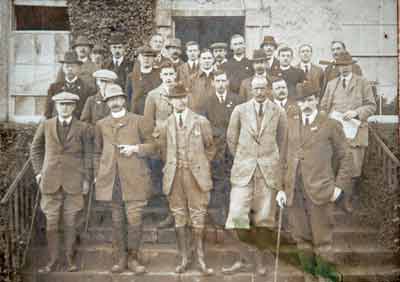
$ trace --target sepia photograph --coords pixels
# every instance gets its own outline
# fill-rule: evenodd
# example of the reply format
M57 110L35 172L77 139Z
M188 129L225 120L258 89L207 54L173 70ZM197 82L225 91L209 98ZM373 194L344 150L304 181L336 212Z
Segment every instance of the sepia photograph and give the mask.
M303 282L400 282L400 225L399 26L400 2L395 0L0 0L0 281L10 282Z

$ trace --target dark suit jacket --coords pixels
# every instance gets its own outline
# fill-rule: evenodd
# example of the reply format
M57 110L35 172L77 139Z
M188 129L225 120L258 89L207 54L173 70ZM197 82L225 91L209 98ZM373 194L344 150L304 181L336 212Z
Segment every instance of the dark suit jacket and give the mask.
M121 89L126 89L126 83L128 76L128 74L132 72L134 64L134 62L128 60L125 56L122 62L119 66L114 65L114 62L112 57L111 56L104 64L105 68L110 70L116 73L118 77L117 81L115 82L118 84L123 88Z
M189 104L190 109L197 113L203 113L206 102L211 93L215 91L215 89L212 83L214 76L213 72L211 72L208 77L202 70L198 70L198 71L191 75L190 79L191 81L190 87Z
M311 67L307 74L305 74L306 76L306 80L307 80L313 84L313 85L319 89L322 89L324 81L324 72L322 68L321 67L311 63ZM297 68L301 69L301 65L299 64L298 63ZM319 95L322 96L322 95L323 94Z
M109 107L108 107L100 93L95 95L91 96L87 99L80 117L80 120L88 123L94 125L99 120L109 115L110 111Z
M88 86L96 90L96 84L95 79L93 76L93 74L98 68L95 63L89 60L88 59L85 63L81 64L80 69L78 75ZM65 75L62 68L61 66L57 73L56 82L61 82L65 80Z
M279 74L278 75L280 76L286 81L288 89L288 99L292 101L293 101L294 98L296 94L296 85L299 83L303 82L305 79L305 75L303 70L289 66L291 67L287 70L280 70Z
M199 70L199 62L196 67L190 68L189 64L187 62L179 66L178 71L177 69L178 73L177 80L182 82L185 87L186 88L190 88L191 82L190 78L191 76L192 75Z
M81 193L81 186L83 179L90 180L91 159L89 137L88 139L89 132L87 124L78 120L73 118L66 138L63 143L57 133L57 117L45 120L41 123L36 131L31 147L30 154L34 171L36 175L41 173L42 179L40 185L41 193L48 194L56 193L62 185L64 191L73 194Z
M279 60L274 57L273 60L273 62L270 68L267 65L266 71L269 77L275 76L279 75L280 69L280 65Z
M232 58L227 61L223 67L223 68L227 73L230 84L230 88L232 92L237 93L239 93L240 86L242 81L247 78L252 76L253 75L253 71L252 64L250 60L246 58L243 59L239 62Z

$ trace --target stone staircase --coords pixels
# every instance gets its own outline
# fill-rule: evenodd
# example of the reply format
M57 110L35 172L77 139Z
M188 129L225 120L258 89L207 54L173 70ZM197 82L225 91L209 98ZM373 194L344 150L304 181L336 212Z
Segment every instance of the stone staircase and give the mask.
M202 276L194 265L187 273L180 275L173 273L177 262L177 254L175 242L175 233L173 228L158 230L155 226L165 212L165 207L150 207L146 209L144 218L145 226L141 258L148 268L148 273L142 276L136 276L132 273L112 274L109 271L113 263L113 257L111 241L111 216L109 211L105 212L103 208L95 208L92 222L88 233L82 235L78 248L77 259L81 268L80 272L73 273L63 272L62 267L50 274L37 274L37 268L47 263L47 254L44 239L37 238L35 244L31 249L27 264L23 272L23 281L32 282L110 282L143 281L171 282L180 281L185 282L198 281L211 282L218 281L247 282L270 281L266 277L258 276L251 271L230 276L224 276L221 272L221 267L232 264L237 254L234 243L224 237L218 237L212 227L208 228L206 250L208 264L214 268L215 275L208 277ZM339 269L344 275L344 281L360 282L365 281L375 282L400 281L400 264L397 257L390 251L379 246L376 238L377 231L367 226L363 226L356 215L348 215L338 210L334 214L336 224L334 234L334 252L336 260L339 264ZM280 263L279 282L292 282L303 281L303 274L298 268ZM294 250L294 244L289 244L281 247L281 252L285 254ZM271 270L274 264L271 260Z

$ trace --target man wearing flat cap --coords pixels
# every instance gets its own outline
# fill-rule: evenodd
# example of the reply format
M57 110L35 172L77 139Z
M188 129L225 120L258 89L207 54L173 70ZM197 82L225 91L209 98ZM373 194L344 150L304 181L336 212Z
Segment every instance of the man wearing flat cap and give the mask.
M257 49L253 51L253 56L251 60L253 69L255 74L251 77L247 78L243 80L240 87L239 94L242 98L244 101L248 101L252 99L253 98L252 89L251 83L252 83L253 78L258 77L266 79L269 84L271 83L271 78L267 71L266 72L268 61L268 59L263 49Z
M126 91L128 96L128 102L130 102L130 107L131 112L141 115L145 114L144 113L145 103L147 96L149 92L157 87L161 84L160 75L160 69L155 69L153 63L156 56L156 51L149 46L145 45L138 48L139 58L139 69L135 69L128 75L128 79L126 87Z
M129 59L126 55L126 38L127 36L123 34L118 32L114 32L111 36L109 41L109 45L111 56L105 63L104 67L116 73L118 77L117 83L123 88L121 89L126 89L126 85L128 77L128 74L132 72L133 68L134 62Z
M78 60L82 63L78 74L81 79L87 84L91 87L95 88L95 84L94 80L92 76L93 72L97 70L96 66L90 59L90 54L93 47L93 44L89 41L87 37L82 35L80 35L73 41L72 48L76 53L78 57ZM65 75L62 69L59 69L56 80L58 82L64 81Z
M198 71L199 67L199 60L200 48L198 43L194 41L190 41L186 43L186 54L188 59L187 62L183 63L178 69L178 81L182 82L186 88L189 88L191 83L190 78L191 75Z
M325 92L320 103L320 109L330 114L334 112L342 113L344 121L353 120L360 121L361 124L355 137L347 139L353 157L353 189L360 189L359 184L361 175L365 152L368 145L368 125L367 121L368 117L374 114L376 110L376 101L370 83L363 77L353 73L353 64L356 62L347 51L339 55L334 63L340 74L340 76L328 82ZM356 190L345 193L345 204L344 208L349 212L353 211L352 204L352 196L353 192L360 192Z
M165 48L167 52L169 60L172 62L177 69L184 63L180 56L181 56L182 50L181 40L177 38L169 38L166 40L165 47Z
M49 86L48 93L46 100L44 115L46 118L50 118L56 115L56 111L52 97L58 93L65 91L75 94L79 96L79 101L76 102L76 106L73 113L74 117L79 119L87 98L92 95L96 92L95 88L91 87L81 79L79 75L82 64L78 57L74 51L67 51L59 62L62 63L62 70L64 74L65 78L61 81L53 83ZM95 79L92 77L93 81Z
M277 201L280 207L288 206L288 213L291 232L297 244L299 259L305 273L305 281L309 282L316 281L315 275L321 276L326 275L326 263L332 263L333 222L332 215L334 204L351 182L351 157L348 152L345 137L340 123L335 120L329 118L327 114L318 110L318 98L320 90L307 81L302 84L298 84L296 94L296 102L299 108L299 112L288 115L288 145L286 159L285 185L283 189L277 193ZM318 281L329 281L320 276Z
M95 136L94 161L96 190L96 200L111 203L113 244L116 248L118 260L116 264L112 267L111 271L117 273L124 271L127 267L132 271L138 274L144 273L146 269L139 261L138 254L142 236L142 214L147 202L151 189L150 171L146 157L156 152L156 146L151 141L151 137L145 133L142 117L127 111L126 106L127 99L120 86L116 84L107 84L105 92L105 100L110 109L110 115L96 123ZM127 241L124 235L127 231Z
M186 89L182 85L178 85L168 95L170 102L173 106L174 112L154 134L158 141L161 157L164 162L163 191L168 198L170 209L174 215L178 249L181 257L181 261L176 268L177 273L185 272L189 266L191 258L191 246L188 246L188 238L192 232L197 261L203 274L209 275L213 273L212 269L207 267L205 260L204 247L205 225L212 181L210 171L210 162L215 154L215 150L210 123L207 119L191 111L187 106L188 101Z
M215 70L219 69L223 69L226 62L227 62L227 57L226 59L228 46L226 42L216 42L212 44L211 43L210 49L212 50L215 61L214 68Z
M260 46L261 49L263 49L267 57L267 61L266 70L269 76L277 76L279 73L279 68L280 64L278 59L275 56L275 52L278 46L278 45L273 36L266 35L268 36L264 36L263 41Z
M72 93L63 91L51 97L55 105L56 116L41 122L35 134L32 144L30 154L34 171L36 176L36 180L39 185L41 196L40 206L47 220L46 226L47 242L49 254L49 263L38 271L45 273L53 271L59 261L60 239L60 218L63 214L64 242L67 266L67 271L78 271L74 258L77 221L77 216L84 206L83 194L86 194L89 188L91 160L88 126L73 116L73 112L79 100L79 96Z

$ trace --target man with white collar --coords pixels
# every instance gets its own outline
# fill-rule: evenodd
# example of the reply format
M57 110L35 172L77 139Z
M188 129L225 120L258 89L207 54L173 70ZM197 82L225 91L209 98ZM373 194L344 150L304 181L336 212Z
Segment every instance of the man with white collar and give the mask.
M260 46L260 48L264 50L267 60L266 70L269 76L277 76L279 73L279 68L280 64L278 59L275 58L275 52L278 46L278 45L273 36L267 36L264 36L263 41Z
M288 98L291 102L295 99L296 91L296 84L301 83L306 79L305 74L303 70L296 68L292 67L291 64L293 57L293 50L288 47L284 47L278 50L278 57L280 65L278 76L282 77L286 81L288 89Z
M149 43L150 47L156 52L156 56L153 63L153 67L158 70L164 61L168 60L162 53L162 49L163 51L165 41L163 35L160 33L154 33L150 38Z
M227 43L223 42L216 42L212 44L211 43L210 49L212 50L215 61L214 68L215 70L219 69L223 69L226 63L227 63L227 58L226 60L228 46Z
M300 44L298 51L300 59L300 62L296 67L303 70L304 71L306 80L310 81L316 88L321 89L322 89L324 78L324 73L323 69L319 66L311 62L312 55L313 49L311 45L312 44L302 44L301 46Z
M268 59L263 49L257 49L253 51L253 56L251 60L253 69L255 74L251 77L244 79L241 84L239 94L242 98L244 101L248 101L252 99L253 97L253 93L251 84L253 79L253 78L258 77L266 79L270 84L271 78L269 74L268 74L266 70L267 66L267 59Z
M353 73L354 64L356 63L348 52L344 52L339 55L335 61L335 68L340 72L340 76L328 82L326 89L320 104L320 108L329 114L335 111L344 114L344 120L356 119L362 122L354 139L347 139L351 151L353 156L353 164L354 168L353 175L353 189L358 189L354 192L359 195L359 185L362 172L362 168L364 159L365 151L368 145L368 125L367 121L368 117L374 114L376 110L376 101L370 83L363 77ZM347 195L345 192L345 210L349 212L353 211L352 202L353 192L349 191Z
M243 36L238 34L236 34L231 37L230 46L233 52L233 57L229 59L227 63L224 66L225 71L227 72L230 83L230 87L231 91L235 93L239 93L240 86L242 81L247 78L253 75L251 63L245 56L246 47L246 43Z
M95 89L91 87L81 79L79 75L82 64L78 57L74 51L67 51L64 55L64 57L58 62L62 63L62 70L64 74L64 79L61 81L57 81L49 86L48 93L45 106L44 115L46 118L50 118L56 115L56 111L52 97L58 93L65 91L75 94L79 96L79 101L76 102L76 106L73 113L74 117L79 119L87 98L95 93Z
M177 69L184 63L180 56L181 56L182 51L181 48L182 48L181 44L181 40L177 38L168 38L165 45L165 49L166 49L168 54L168 58L173 64Z
M187 106L188 101L186 89L182 85L178 85L169 94L170 103L174 106L174 113L158 129L154 134L158 141L161 157L164 162L163 190L168 199L170 208L174 216L178 250L181 257L181 261L176 268L177 273L185 272L190 264L192 246L188 246L188 238L191 231L197 259L201 272L206 275L212 274L213 270L207 267L205 260L204 247L205 228L210 191L213 187L211 177L210 162L216 153L213 141L211 126L208 120L190 110Z
M187 88L191 87L190 86L190 76L199 70L199 59L200 49L199 44L195 41L190 41L186 43L186 54L188 58L188 61L179 66L178 71L178 80L182 82L185 86Z
M347 189L351 183L351 157L348 152L345 138L340 123L328 117L326 113L318 111L318 101L319 89L307 82L297 85L296 99L300 112L288 116L288 144L286 160L286 172L284 190L279 191L276 199L280 207L288 206L288 213L292 236L296 241L299 252L299 259L305 273L306 282L316 281L314 275L323 276L327 274L325 270L327 264L332 263L333 223L332 219L333 205L339 198L343 191ZM318 281L328 281L320 276ZM337 275L337 273L329 273L329 275Z
M241 242L252 242L256 245L255 254L257 266L257 272L261 275L267 274L268 265L272 265L272 258L269 262L265 261L270 254L266 249L264 240L275 226L276 203L275 198L277 191L282 190L283 172L283 159L286 146L287 122L285 112L277 105L267 98L267 79L256 77L252 80L253 98L246 102L235 107L231 116L227 132L227 141L229 149L234 158L231 174L231 183L232 187L230 197L229 213L225 226L226 230L232 230L231 233L235 232ZM246 249L242 247L240 251L240 258L230 267L224 268L223 272L229 274L245 270L250 259Z
M138 274L146 273L146 269L139 261L138 254L142 236L142 214L151 192L151 185L150 172L146 157L156 153L156 145L151 142L151 135L146 133L142 117L127 111L126 106L127 99L120 86L116 84L107 84L105 100L110 109L110 115L96 123L95 136L94 161L96 190L96 200L111 203L112 215L113 246L117 247L118 261L110 270L117 273L124 271L127 267L132 271ZM127 234L127 241L123 233Z
M33 139L30 153L33 167L41 193L41 199L40 206L47 220L46 225L47 241L50 259L48 264L38 271L45 273L52 272L59 261L60 239L60 216L63 215L63 223L65 252L67 260L67 271L73 272L78 270L74 257L75 252L74 248L76 236L77 216L84 206L83 194L88 193L90 178L91 158L88 126L72 115L80 96L67 92L62 92L52 96L57 114L55 117L43 121L39 126Z
M282 108L286 113L289 106L288 101L288 90L286 82L283 78L277 77L272 79L272 94L273 102Z

